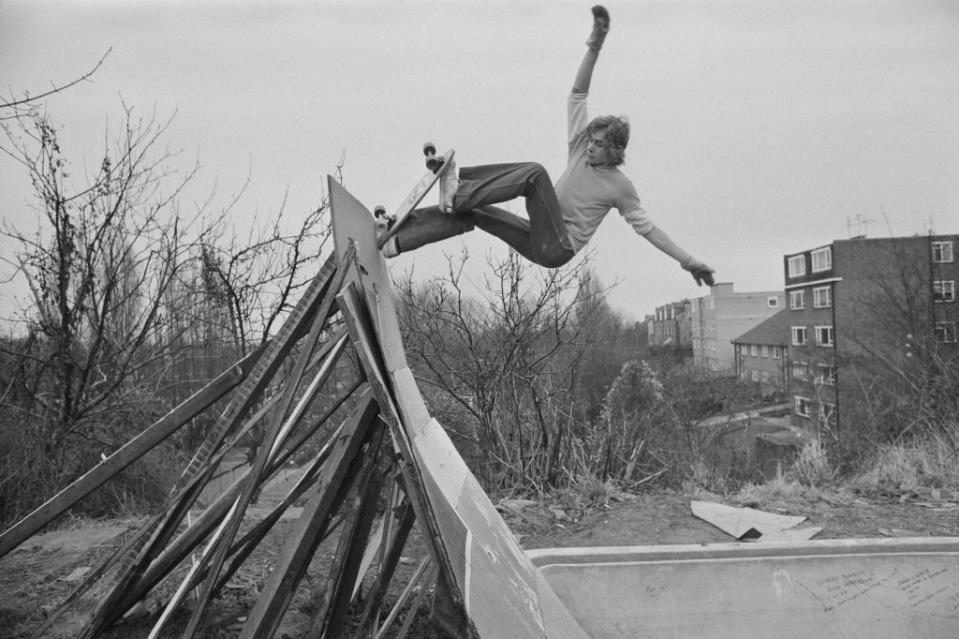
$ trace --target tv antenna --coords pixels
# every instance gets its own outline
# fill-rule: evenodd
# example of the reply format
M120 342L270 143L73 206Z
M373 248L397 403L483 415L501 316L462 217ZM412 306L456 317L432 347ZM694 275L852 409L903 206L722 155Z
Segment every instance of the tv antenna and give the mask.
M860 214L856 214L853 218L847 217L847 231L850 239L864 238L867 236L869 223L875 221ZM852 232L855 227L855 233Z

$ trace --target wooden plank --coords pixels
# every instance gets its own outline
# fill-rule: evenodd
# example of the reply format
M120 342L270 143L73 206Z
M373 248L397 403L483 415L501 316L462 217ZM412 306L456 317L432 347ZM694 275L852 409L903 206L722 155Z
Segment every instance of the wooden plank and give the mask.
M192 504L199 492L196 488L188 489L183 488L197 476L206 477L211 471L203 472L209 458L214 455L229 432L233 430L260 395L301 336L306 327L312 325L318 308L331 297L330 285L337 271L336 258L331 255L318 274L312 281L258 361L251 372L238 388L226 409L211 429L172 489L163 518L149 522L130 553L135 553L122 568L120 575L110 592L103 598L81 634L81 639L85 639L98 635L104 628L103 619L110 615L109 609L123 596L124 591L139 579L152 561L169 541L186 512Z
M341 260L352 243L355 247L357 263L363 266L356 275L357 283L362 283L362 288L374 313L373 320L378 332L380 323L397 323L395 307L392 301L392 288L385 263L376 244L376 233L372 213L333 178L328 176L327 181L330 200L335 249ZM407 366L405 352L401 342L379 344L387 372Z
M384 539L384 546L388 549L382 561L376 578L369 592L359 626L359 635L365 634L368 629L373 626L379 613L381 604L390 584L397 565L415 521L415 514L409 501L404 501L396 515L397 523L396 531L392 538Z
M311 358L312 351L323 330L328 326L326 320L334 302L334 295L327 295L321 301L303 351L295 363L293 382L286 385L281 404L285 410L277 411L274 423L269 427L251 468L251 477L238 498L236 507L227 518L221 538L217 540L206 579L194 603L194 608L184 634L191 637L198 627L230 547L244 517L246 509L256 490L256 482L253 478L258 478L265 469L280 443L281 434L288 431L284 419L286 408L292 404L298 382ZM332 365L340 351L335 349L316 377L321 383L333 369ZM339 269L332 281L332 290L338 290L346 277L346 267ZM291 422L300 416L295 414L290 416Z
M274 635L316 548L333 511L341 503L350 479L357 469L356 456L369 437L370 431L377 419L378 407L369 393L355 412L353 421L335 443L333 452L325 465L309 501L274 565L274 569L257 600L241 633L241 638L268 638Z
M314 635L326 637L341 637L344 631L343 624L347 614L355 583L360 576L359 569L384 482L384 477L377 463L382 446L386 423L382 423L372 437L361 468L356 477L357 501L350 516L350 521L341 534L336 554L331 570L332 575L325 593L326 605L320 607L314 623Z
M181 562L218 524L240 492L240 483L248 471L215 499L190 527L174 539L150 565L139 581L128 588L123 599L114 606L111 617L106 620L106 626L118 620ZM229 578L242 564L289 506L306 492L313 481L308 479L314 475L329 455L331 443L338 437L342 424L307 467L303 477L291 490L287 497L231 547L231 564L221 577L214 592L218 592ZM370 391L360 381L351 387L308 429L272 462L270 469L261 477L260 486L277 470L283 467L298 447L337 411L341 405L355 393L359 396ZM204 569L199 575L200 579L207 573Z
M0 534L0 558L5 555L74 505L84 497L126 468L211 405L220 399L244 380L266 347L265 344L232 366L106 458L22 519Z
M408 601L416 586L432 563L431 556L427 555L421 561L407 585L400 595L384 622L383 626L376 635L376 639L382 639L391 626L395 621L399 613Z
M426 582L421 587L419 592L410 606L408 613L403 623L395 635L395 639L404 639L409 631L419 609L424 601L429 589L426 585L432 580L429 576L422 581Z
M130 537L119 549L85 577L83 581L59 606L47 619L36 634L41 635L76 601L81 597L111 569L142 542L142 538L155 528L165 515L161 514L153 517ZM207 472L211 472L222 460L226 453L234 447L258 421L273 408L273 401L267 401L243 426L228 443L207 460L207 466L184 487L184 491L173 500L181 499L192 490L198 489ZM103 621L104 625L108 625L121 617L128 608L116 610L107 615L111 620ZM122 591L127 594L138 589L132 582ZM151 567L159 560L155 559Z

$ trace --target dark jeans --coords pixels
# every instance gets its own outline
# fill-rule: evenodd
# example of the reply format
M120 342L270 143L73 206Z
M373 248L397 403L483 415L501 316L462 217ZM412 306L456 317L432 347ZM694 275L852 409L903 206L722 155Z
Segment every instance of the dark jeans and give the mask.
M566 264L575 254L570 246L561 212L553 186L545 169L537 163L512 163L460 168L461 182L454 199L454 214L444 214L435 206L413 210L397 235L400 251L405 252L470 231L476 227L501 239L528 260L545 267L555 268ZM511 200L521 196L525 197L528 220L491 205Z

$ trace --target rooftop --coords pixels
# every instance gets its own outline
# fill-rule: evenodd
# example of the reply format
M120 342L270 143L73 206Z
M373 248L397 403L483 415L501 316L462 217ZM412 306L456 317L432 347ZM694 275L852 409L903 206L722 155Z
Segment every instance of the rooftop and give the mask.
M783 309L741 335L731 340L736 343L767 345L781 345L787 342L789 336L790 324L789 309Z

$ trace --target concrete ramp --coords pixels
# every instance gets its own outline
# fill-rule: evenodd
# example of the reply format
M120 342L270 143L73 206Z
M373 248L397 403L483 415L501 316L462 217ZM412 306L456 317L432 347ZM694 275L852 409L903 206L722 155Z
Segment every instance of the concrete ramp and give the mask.
M773 543L554 549L533 550L527 554L585 631L593 638L626 637L740 639L758 637L774 639L806 639L824 637L875 639L945 639L959 636L959 538L833 540Z

